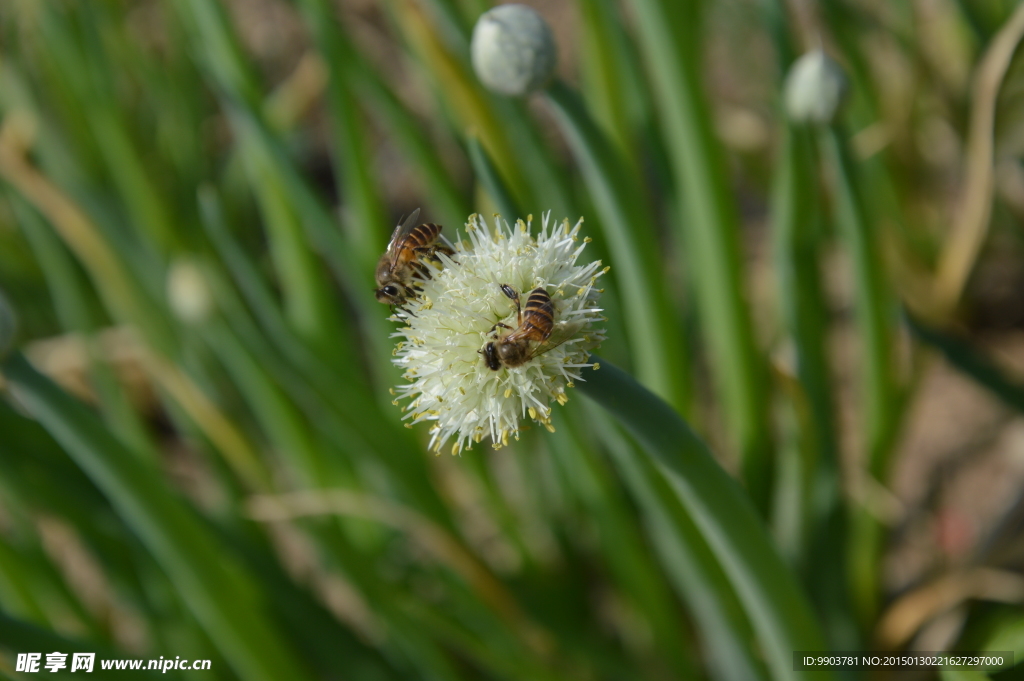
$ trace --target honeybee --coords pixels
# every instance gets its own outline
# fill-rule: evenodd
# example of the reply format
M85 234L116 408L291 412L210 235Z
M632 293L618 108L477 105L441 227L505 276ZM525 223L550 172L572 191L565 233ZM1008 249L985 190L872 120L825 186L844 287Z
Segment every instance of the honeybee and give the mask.
M519 293L508 284L500 284L501 291L513 301L516 309L518 326L514 329L500 322L491 328L491 332L500 327L507 331L498 333L496 340L488 342L481 352L488 368L497 372L503 366L511 368L521 366L536 356L555 346L544 344L551 337L554 326L554 306L549 294L543 287L536 288L530 293L525 308L521 307ZM539 344L534 347L531 343Z
M387 248L378 263L375 276L378 287L375 291L376 298L379 302L397 307L416 294L414 278L429 279L429 269L421 262L421 258L434 258L437 253L444 253L450 256L455 252L448 241L441 235L442 226L432 223L416 224L420 212L417 208L412 214L395 228Z

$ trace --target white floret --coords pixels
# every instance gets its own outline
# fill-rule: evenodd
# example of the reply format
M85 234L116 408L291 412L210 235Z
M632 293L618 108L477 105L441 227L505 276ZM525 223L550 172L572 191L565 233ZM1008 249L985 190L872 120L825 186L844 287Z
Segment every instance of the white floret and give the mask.
M595 280L604 273L599 262L575 265L587 241L578 238L583 219L571 228L567 220L551 226L548 212L537 235L531 235L531 220L511 225L495 216L493 229L478 215L469 216L465 239L457 239L455 256L439 255L443 268L433 268L431 279L423 283L422 294L395 315L404 325L394 336L402 339L396 349L394 362L404 369L404 377L411 382L396 389L399 397L412 399L405 407L410 424L433 420L430 447L437 452L454 436L453 453L488 436L497 448L508 442L509 435L518 437L520 421L528 416L550 429L550 403L567 401L566 389L579 379L591 351L604 339L604 331L592 325L604 320L597 302L600 293ZM494 371L486 366L480 350L494 338L492 327L500 322L514 328L517 324L513 303L500 290L500 284L508 284L519 292L524 307L530 291L539 286L546 288L555 308L555 327L548 342L534 347L539 353L522 366Z

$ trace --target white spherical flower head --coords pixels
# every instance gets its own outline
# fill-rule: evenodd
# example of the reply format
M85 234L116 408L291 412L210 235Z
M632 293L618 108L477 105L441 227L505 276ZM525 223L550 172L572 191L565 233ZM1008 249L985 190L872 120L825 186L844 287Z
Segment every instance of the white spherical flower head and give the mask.
M398 396L412 400L404 407L412 424L432 420L430 448L436 452L454 437L453 454L488 436L496 448L508 443L509 434L518 438L520 421L528 416L553 431L550 420L551 402L566 403L566 389L579 379L591 351L606 337L594 324L604 321L598 304L597 278L607 271L599 261L583 265L575 264L589 239L579 239L582 218L574 227L566 220L552 225L548 212L537 235L531 234L531 219L511 226L496 216L493 229L476 214L466 224L467 238L458 242L452 259L440 254L441 270L430 265L432 277L423 283L422 294L395 316L406 325L393 335L400 338L394 360L410 383L397 388ZM497 343L520 325L514 302L502 288L503 284L519 295L525 313L531 291L541 287L550 297L553 309L551 333L545 340L524 342L526 361L512 367L500 361L496 370L490 366L484 353L489 343Z
M815 50L805 54L795 61L787 75L784 86L784 97L787 113L794 122L826 124L833 120L844 100L848 87L848 81L841 66L821 50Z
M474 69L482 83L490 90L510 96L523 96L540 88L551 78L556 62L556 46L551 31L544 19L533 8L517 4L505 4L488 11L481 16L474 29L471 41L471 58Z

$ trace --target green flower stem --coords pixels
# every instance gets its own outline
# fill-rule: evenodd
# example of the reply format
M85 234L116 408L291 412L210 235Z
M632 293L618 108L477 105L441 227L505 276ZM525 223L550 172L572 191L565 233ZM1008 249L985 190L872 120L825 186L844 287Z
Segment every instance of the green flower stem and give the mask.
M772 463L772 438L768 416L769 401L766 364L760 359L743 287L739 241L739 221L728 186L728 180L700 82L699 4L664 0L630 0L637 21L638 39L650 74L679 195L689 216L673 222L692 255L689 262L694 271L695 291L728 431L732 433L741 455L741 476L760 512L768 512Z
M854 164L846 139L837 125L821 131L820 140L823 153L834 171L836 222L849 248L855 280L855 307L862 360L860 399L867 458L867 473L882 483L887 479L897 418L902 406L893 379L894 359L892 354L895 307L888 292L881 260L877 250L877 238L859 192ZM867 509L858 508L851 518L850 576L852 580L853 596L861 623L866 627L873 620L878 606L882 529Z
M810 593L825 621L831 643L843 641L843 632L851 631L846 593L843 503L839 486L839 449L831 379L827 353L828 333L828 314L819 267L821 237L816 225L818 213L814 192L807 192L814 184L813 137L806 128L789 127L785 131L784 144L777 168L772 205L772 225L779 284L781 314L796 351L796 373L800 389L796 410L799 417L803 455L799 456L798 489L777 491L776 505L793 504L798 506L796 558Z
M546 90L546 98L575 155L597 209L609 248L616 254L616 280L621 287L632 355L640 380L657 394L681 410L687 410L684 347L675 317L666 295L666 285L655 277L662 270L653 236L653 219L650 215L636 179L625 171L625 163L593 121L575 93L563 83L557 81Z
M583 392L611 413L638 441L644 451L659 467L735 589L763 646L765 657L775 679L811 680L832 678L825 670L793 672L792 651L825 649L823 638L805 595L800 589L792 573L779 556L750 500L727 472L719 466L705 445L670 407L618 368L602 362L600 370L585 372L586 382L581 382Z
M182 598L240 678L246 681L270 681L308 678L298 657L282 643L284 639L268 616L267 605L251 574L227 552L207 525L164 485L157 470L140 459L109 433L94 414L34 369L20 353L13 354L0 367L7 382L16 392L23 407L47 429L111 502L121 518L132 529L174 583Z
M490 197L498 211L506 220L512 221L525 216L521 211L498 172L486 150L478 138L470 133L467 137L467 151L476 176L486 192Z
M838 128L830 128L822 133L822 146L828 161L834 167L836 182L836 221L849 247L853 263L856 292L855 305L862 345L864 382L861 393L869 458L868 469L881 480L886 471L895 397L892 346L895 307L888 294L880 255L877 251L877 238L859 193L855 168L846 139Z

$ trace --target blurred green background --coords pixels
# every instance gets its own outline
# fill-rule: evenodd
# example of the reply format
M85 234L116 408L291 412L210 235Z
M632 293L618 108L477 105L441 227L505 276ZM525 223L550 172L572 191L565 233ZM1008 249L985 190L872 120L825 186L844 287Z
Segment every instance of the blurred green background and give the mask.
M1024 11L1009 0L560 0L534 4L555 30L559 76L547 89L519 101L488 94L469 67L469 35L487 0L3 0L0 4L0 285L20 323L0 376L0 676L35 678L14 671L17 652L94 651L102 658L210 658L212 670L168 673L195 679L816 679L831 674L788 670L774 626L808 606L816 616L799 640L832 650L1011 650L1024 661L1024 63ZM452 234L471 213L586 218L587 256L612 265L603 297L610 335L601 352L681 413L743 487L761 519L728 538L760 549L731 555L662 468L578 389L553 415L556 433L532 431L501 452L480 444L458 458L426 452L426 427L406 430L388 389L398 382L387 309L373 300L373 269L399 216L417 207ZM845 69L851 86L845 110L830 124L790 124L782 107L783 78L797 55L821 47ZM777 564L779 591L767 599L739 576ZM980 672L943 672L944 680L989 678ZM835 678L893 678L857 671ZM1021 678L1022 665L990 678Z

